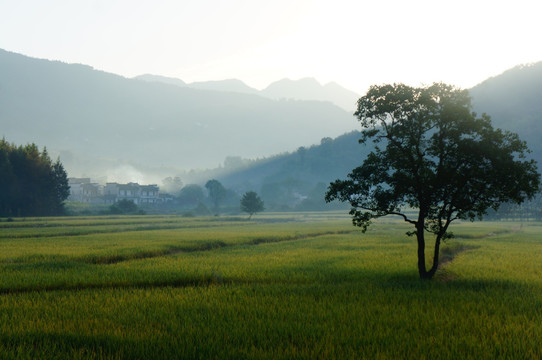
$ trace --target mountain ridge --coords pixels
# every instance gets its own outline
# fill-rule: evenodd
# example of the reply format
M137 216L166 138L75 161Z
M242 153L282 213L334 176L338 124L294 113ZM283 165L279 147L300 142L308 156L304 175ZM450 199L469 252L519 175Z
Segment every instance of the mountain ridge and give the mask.
M196 173L182 170L220 167L226 156L254 159L263 157L276 168L275 174L267 170L266 180L260 175L247 175L246 181L261 185L270 179L279 179L286 174L280 164L289 163L289 174L300 173L296 167L304 153L318 153L319 146L342 148L348 155L335 154L327 173L338 174L335 165L342 158L353 159L352 149L347 149L348 134L360 126L351 114L325 101L273 100L256 93L250 94L228 91L191 88L179 79L173 79L173 84L163 84L168 78L131 79L97 70L87 65L35 59L0 49L0 135L9 141L22 144L32 142L59 154L72 176L109 174L111 169L129 174L129 170L167 175L186 174L187 178L198 179ZM533 151L532 156L540 163L542 159L542 147L539 140L542 132L542 103L538 100L542 91L542 62L515 67L488 79L470 89L474 111L489 113L496 127L517 132ZM229 184L243 176L232 169L218 170L204 173L215 174ZM322 86L315 79L306 78L296 81L285 79L275 83L317 84L321 87L334 87L333 82ZM313 160L312 167L323 169L323 165ZM357 142L352 141L351 148L359 149ZM284 160L289 156L298 157L295 161ZM243 82L233 80L234 84L246 86ZM262 163L250 162L264 169ZM312 174L313 179L325 179Z
M356 128L355 121L349 113L330 103L316 101L272 100L259 95L213 91L131 79L97 70L89 66L38 59L0 50L0 117L1 133L8 141L22 144L32 142L58 153L72 176L93 175L126 165L142 168L164 169L170 173L175 169L208 168L218 166L227 155L255 158L291 151L302 145L308 146L327 136L337 136Z
M295 151L228 174L220 174L217 178L240 193L250 190L261 192L265 201L272 204L276 199L280 199L292 209L329 209L329 205L324 204L323 198L328 183L338 178L343 179L355 168L361 165L364 158L371 149L366 145L359 144L358 140L362 137L360 131L354 131L332 139L323 139L321 144L306 148L302 147ZM530 157L542 165L542 102L539 97L542 93L542 61L527 66L521 65L508 70L485 81L470 89L474 111L487 114L491 117L494 128L499 128L517 133L522 140L526 141L531 151ZM307 204L296 203L294 193L306 198Z
M156 75L145 74L134 77L133 79L156 82L162 82L191 88L218 91L231 92L235 92L258 95L275 100L286 99L330 102L342 108L347 111L353 112L356 102L360 95L343 87L335 82L330 82L324 85L320 84L315 78L302 78L297 80L293 80L285 78L272 83L262 90L258 90L247 85L243 81L236 79L231 79L206 81L187 83L180 79L172 77L167 77Z

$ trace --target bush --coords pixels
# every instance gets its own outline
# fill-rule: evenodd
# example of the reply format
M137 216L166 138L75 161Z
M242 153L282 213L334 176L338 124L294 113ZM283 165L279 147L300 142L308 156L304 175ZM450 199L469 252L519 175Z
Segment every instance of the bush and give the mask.
M145 213L144 211L140 210L136 204L131 200L126 199L122 199L110 206L109 210L111 214L137 214L144 215Z

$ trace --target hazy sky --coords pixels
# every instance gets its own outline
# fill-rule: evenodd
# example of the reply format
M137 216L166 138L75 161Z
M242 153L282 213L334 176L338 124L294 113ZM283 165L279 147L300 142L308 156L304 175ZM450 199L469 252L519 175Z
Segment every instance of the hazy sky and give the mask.
M439 80L467 88L518 64L541 61L542 1L417 0L325 1L293 0L147 0L0 0L0 48L34 57L88 64L95 68L129 77L149 73L181 78L187 82L236 78L260 90L272 82L286 77L296 79L311 76L323 83L334 81L359 93L365 92L368 86L375 83L402 82L417 85Z

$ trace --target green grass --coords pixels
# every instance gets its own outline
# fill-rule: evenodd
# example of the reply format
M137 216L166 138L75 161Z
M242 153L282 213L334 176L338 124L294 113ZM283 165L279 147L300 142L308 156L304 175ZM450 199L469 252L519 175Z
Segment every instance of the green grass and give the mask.
M537 223L461 223L452 228L456 236L441 247L446 262L433 281L420 281L417 276L415 240L404 235L409 225L395 221L381 221L363 235L343 213L306 213L302 214L263 214L251 222L243 218L119 217L32 219L1 222L0 249L0 358L40 359L45 358L138 359L142 358L381 359L413 358L424 359L538 359L542 357L542 225Z

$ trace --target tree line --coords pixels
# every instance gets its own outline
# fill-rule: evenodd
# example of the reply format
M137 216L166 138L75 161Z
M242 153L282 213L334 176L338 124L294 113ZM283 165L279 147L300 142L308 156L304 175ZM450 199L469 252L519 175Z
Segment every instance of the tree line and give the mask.
M41 216L60 215L64 213L64 201L69 197L69 188L67 174L59 159L52 161L46 149L40 151L34 143L23 146L18 146L8 142L3 138L0 142L0 216L4 217L17 216Z

